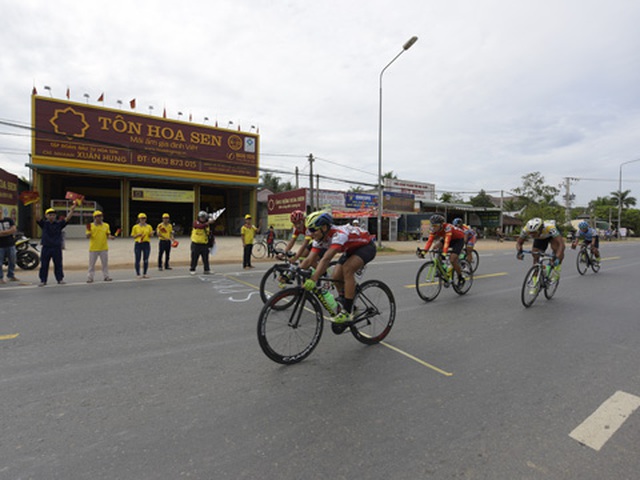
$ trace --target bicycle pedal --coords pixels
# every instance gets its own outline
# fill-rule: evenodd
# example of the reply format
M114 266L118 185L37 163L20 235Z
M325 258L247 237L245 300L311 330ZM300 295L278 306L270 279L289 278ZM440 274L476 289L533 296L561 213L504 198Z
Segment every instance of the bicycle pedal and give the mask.
M343 333L348 328L348 324L338 324L332 323L331 325L331 329L334 334L339 335Z

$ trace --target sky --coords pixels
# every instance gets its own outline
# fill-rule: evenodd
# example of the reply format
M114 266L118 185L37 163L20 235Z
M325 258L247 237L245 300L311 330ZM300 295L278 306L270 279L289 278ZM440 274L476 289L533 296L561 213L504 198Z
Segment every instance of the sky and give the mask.
M350 0L184 0L180 2L161 0L0 0L0 168L28 178L29 132L13 125L30 125L32 89L63 100L69 87L71 100L95 104L103 92L107 108L136 99L137 112L168 116L201 123L239 126L247 132L253 124L260 130L260 168L282 171L276 175L295 184L294 168L300 169L300 186L308 186L309 153L315 157L314 172L337 180L320 179L320 188L346 190L353 186L344 180L377 184L380 90L382 94L382 170L403 179L436 184L436 192L455 192L466 198L483 189L496 197L522 185L522 176L538 170L549 185L558 186L569 176L576 206L617 190L621 164L640 158L640 8L638 0ZM640 161L623 165L623 188L640 200ZM406 52L402 46L414 35L419 40ZM381 75L382 69L401 53Z

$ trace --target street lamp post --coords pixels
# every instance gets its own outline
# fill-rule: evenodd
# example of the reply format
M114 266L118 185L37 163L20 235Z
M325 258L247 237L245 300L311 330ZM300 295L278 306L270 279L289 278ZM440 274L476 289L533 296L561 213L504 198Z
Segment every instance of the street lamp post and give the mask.
M622 203L622 166L628 164L640 161L640 158L628 161L627 161L620 164L619 169L619 174L618 197L618 210L617 229L618 239L621 239L620 232L621 223Z
M382 168L382 85L383 75L387 68L403 53L407 50L418 40L418 36L413 36L404 44L401 51L381 70L379 78L379 104L378 139L378 209L377 226L378 248L382 247L382 225L383 203Z

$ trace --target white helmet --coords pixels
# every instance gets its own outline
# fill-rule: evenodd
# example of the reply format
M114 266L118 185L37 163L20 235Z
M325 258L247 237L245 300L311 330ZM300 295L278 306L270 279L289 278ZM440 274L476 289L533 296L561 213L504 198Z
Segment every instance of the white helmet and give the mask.
M542 229L543 225L543 223L542 219L538 217L534 217L527 222L523 230L527 233L531 233L536 232Z
M198 218L207 217L208 217L208 213L204 211L200 211L198 214Z
M354 219L352 222L352 225L357 226L359 226L359 222L360 223L358 219Z

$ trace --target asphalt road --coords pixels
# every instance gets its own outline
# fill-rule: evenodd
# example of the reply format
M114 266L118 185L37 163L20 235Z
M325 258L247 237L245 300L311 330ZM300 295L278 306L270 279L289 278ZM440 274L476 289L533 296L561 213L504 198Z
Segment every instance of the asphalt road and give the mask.
M384 344L371 347L361 345L348 333L335 337L328 328L312 356L295 366L280 366L270 361L257 346L256 323L261 304L256 288L267 265L242 273L236 265L222 265L213 276L190 276L180 272L156 278L85 284L84 272L68 272L65 286L4 286L0 291L0 427L0 479L420 479L636 479L640 470L640 410L634 410L640 396L638 286L640 279L640 244L605 244L601 273L579 276L575 268L575 252L568 252L558 292L550 302L541 296L529 310L520 305L520 286L531 260L517 262L512 251L484 254L471 291L461 298L448 288L428 305L415 294L414 279L420 260L407 255L381 257L369 266L366 277L383 279L394 291L398 308L396 324Z

